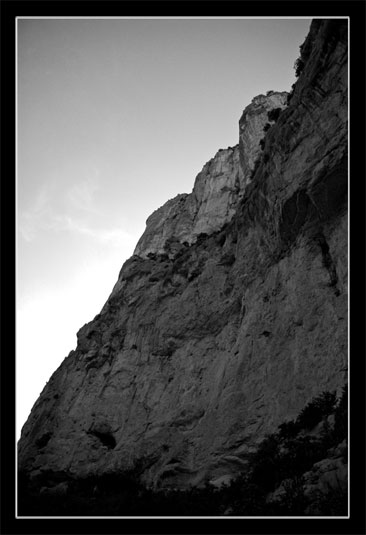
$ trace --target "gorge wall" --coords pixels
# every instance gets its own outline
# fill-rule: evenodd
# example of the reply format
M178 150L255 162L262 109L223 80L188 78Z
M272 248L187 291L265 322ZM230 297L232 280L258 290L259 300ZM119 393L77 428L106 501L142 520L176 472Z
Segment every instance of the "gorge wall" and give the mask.
M239 122L240 134L239 143L234 147L230 147L226 150L220 149L214 157L206 163L201 172L197 175L192 193L178 195L153 213L146 222L147 226L135 249L134 254L145 258L149 253L164 253L166 241L173 241L193 243L201 233L209 234L219 230L231 220L242 197L246 187L250 182L255 163L261 150L260 143L265 134L265 125L270 126L274 121L268 118L268 113L272 110L281 110L286 107L287 93L270 91L266 96L262 95L255 97L250 105L245 109Z
M240 119L239 144L220 151L198 173L192 193L175 197L151 215L133 256L124 263L112 293L98 316L79 330L77 346L50 378L22 430L18 458L20 468L35 477L46 470L79 476L120 471L138 464L144 481L153 485L185 487L234 475L245 466L247 455L262 438L286 420L292 419L311 398L326 390L340 390L347 380L347 191L348 187L347 140L347 21L338 20L314 20L301 50L302 71L291 94L273 92L255 97Z

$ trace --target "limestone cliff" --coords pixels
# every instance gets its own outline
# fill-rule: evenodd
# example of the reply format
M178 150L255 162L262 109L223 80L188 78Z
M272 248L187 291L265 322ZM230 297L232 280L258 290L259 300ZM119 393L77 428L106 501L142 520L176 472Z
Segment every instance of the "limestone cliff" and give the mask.
M145 257L150 253L164 253L166 241L192 244L201 233L210 234L220 229L231 220L250 180L254 165L261 150L260 141L264 138L266 125L270 126L274 122L267 116L270 111L283 109L286 105L288 93L270 91L266 96L260 95L254 98L251 104L246 107L239 122L240 132L239 144L234 147L219 150L213 159L207 162L196 178L192 194L181 194L170 200L152 214L147 221L147 226L135 249L134 254Z
M192 194L179 196L167 203L149 218L146 231L138 244L134 256L123 265L116 284L100 314L78 331L78 344L52 376L32 410L19 442L19 468L35 476L45 470L79 475L123 470L138 463L144 480L155 485L186 486L233 475L246 464L246 455L265 434L274 431L277 425L296 416L305 403L324 390L340 390L347 377L347 21L313 21L309 34L301 49L304 66L286 108L284 93L273 93L255 98L241 118L239 146L218 152L197 177ZM280 108L275 120L268 120L268 110Z

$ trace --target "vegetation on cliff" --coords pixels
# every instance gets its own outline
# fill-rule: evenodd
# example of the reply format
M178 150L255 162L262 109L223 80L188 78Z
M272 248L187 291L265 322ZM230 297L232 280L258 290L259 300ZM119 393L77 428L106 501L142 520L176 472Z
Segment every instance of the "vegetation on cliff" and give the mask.
M19 515L24 516L218 516L224 515L241 516L274 516L331 515L342 516L347 514L347 480L335 485L328 485L327 491L306 492L306 476L315 464L332 456L332 452L343 442L342 463L347 464L347 388L344 386L341 398L337 400L335 393L325 392L306 405L295 420L286 422L279 426L278 432L267 436L253 453L249 455L247 468L228 484L218 487L208 484L203 488L191 488L187 490L146 488L140 479L142 462L129 471L122 473L106 473L102 475L75 479L69 475L46 472L36 481L31 482L25 473L19 474Z

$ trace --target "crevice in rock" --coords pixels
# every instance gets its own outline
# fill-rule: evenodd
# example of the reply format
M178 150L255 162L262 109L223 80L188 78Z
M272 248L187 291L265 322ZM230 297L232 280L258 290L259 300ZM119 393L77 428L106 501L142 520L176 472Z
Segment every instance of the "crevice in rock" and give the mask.
M45 447L48 443L52 435L52 433L50 432L46 432L48 433L44 433L36 442L36 445L41 449Z
M236 260L235 255L230 252L226 252L220 259L218 263L218 265L223 266L231 266L235 261Z
M304 190L299 190L283 204L280 225L280 235L283 242L287 245L291 245L295 240L301 228L305 222L307 216L310 200L308 196Z
M334 288L335 293L337 296L341 293L337 287L338 280L338 276L335 264L333 259L330 253L329 246L326 240L324 235L321 233L316 236L316 241L320 247L322 256L322 262L324 267L328 272L330 280L330 286Z
M271 334L271 332L266 330L265 330L260 334L265 337L269 337Z
M347 201L348 185L347 156L345 155L340 164L335 167L331 170L319 175L308 192L310 198L317 211L318 216L320 220L326 220L338 214L341 209L345 206ZM325 154L329 157L335 148Z

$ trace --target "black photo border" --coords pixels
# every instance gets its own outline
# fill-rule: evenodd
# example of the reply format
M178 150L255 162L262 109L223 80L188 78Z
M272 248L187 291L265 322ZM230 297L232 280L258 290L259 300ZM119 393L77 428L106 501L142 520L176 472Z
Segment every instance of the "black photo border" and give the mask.
M365 378L365 199L365 63L365 33L366 5L364 0L332 1L205 1L201 2L147 1L124 2L119 0L47 1L26 1L4 0L0 2L1 18L1 202L1 358L0 362L1 392L1 534L46 534L77 533L100 534L128 533L145 534L153 533L166 534L204 533L223 534L362 534L366 534L365 505ZM20 16L46 17L51 16L102 16L229 16L290 17L302 16L316 17L346 16L350 21L350 250L350 346L351 378L350 401L351 442L351 505L349 519L210 519L121 519L117 518L99 519L23 519L15 517L15 350L15 134L15 19Z

